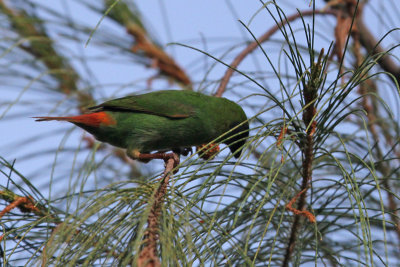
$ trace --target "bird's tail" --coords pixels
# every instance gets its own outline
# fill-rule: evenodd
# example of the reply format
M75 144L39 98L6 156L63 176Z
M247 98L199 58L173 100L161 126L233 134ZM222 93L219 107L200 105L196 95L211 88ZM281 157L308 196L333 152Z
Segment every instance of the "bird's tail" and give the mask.
M37 119L34 121L50 121L54 120L61 121L67 121L72 122L74 120L73 117L31 117Z
M94 127L98 127L101 125L109 126L117 124L114 118L106 113L107 112L95 112L97 113L92 113L75 116L59 117L32 117L35 118L37 122L38 121L50 121L54 120L61 121L67 121L76 124L81 125L85 125Z

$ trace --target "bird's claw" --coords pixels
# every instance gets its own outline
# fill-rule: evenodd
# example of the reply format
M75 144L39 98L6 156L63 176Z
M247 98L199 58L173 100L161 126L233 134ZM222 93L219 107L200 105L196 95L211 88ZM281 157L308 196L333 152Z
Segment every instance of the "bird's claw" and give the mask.
M173 167L175 170L174 169L174 174L178 172L180 170L176 168L179 165L180 161L179 153L178 153L174 151L173 153L159 152L151 154L149 153L141 153L137 150L127 150L127 155L131 158L135 160L138 160L146 163L153 159L163 159L165 163L167 163L169 159L173 159L174 163Z

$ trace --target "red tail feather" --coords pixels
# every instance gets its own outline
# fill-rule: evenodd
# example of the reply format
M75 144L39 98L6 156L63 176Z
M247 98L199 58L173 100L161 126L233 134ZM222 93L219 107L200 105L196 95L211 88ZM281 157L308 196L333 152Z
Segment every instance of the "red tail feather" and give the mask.
M109 115L105 112L97 112L95 113L85 114L76 116L60 117L35 117L37 122L38 121L52 121L50 120L67 121L73 123L81 124L94 127L98 127L101 125L115 125L116 123L115 119Z

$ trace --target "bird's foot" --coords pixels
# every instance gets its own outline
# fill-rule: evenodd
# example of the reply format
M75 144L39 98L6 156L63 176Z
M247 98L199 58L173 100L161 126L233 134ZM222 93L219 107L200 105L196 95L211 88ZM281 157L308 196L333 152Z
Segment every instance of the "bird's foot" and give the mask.
M130 151L132 150L127 150L127 154L131 159L138 160L144 162L148 162L153 159L163 159L166 163L171 157L174 161L174 169L179 165L180 161L179 155L176 153L168 153L162 152L152 153L140 153L140 152L136 150ZM173 173L177 173L180 169L176 169Z

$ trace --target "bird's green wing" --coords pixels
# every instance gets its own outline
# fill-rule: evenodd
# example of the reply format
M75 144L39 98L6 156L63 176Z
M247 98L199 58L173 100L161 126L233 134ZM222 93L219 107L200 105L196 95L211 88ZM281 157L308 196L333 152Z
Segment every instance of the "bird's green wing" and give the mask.
M129 96L108 101L96 106L88 108L89 110L97 112L100 111L119 111L144 113L171 118L177 119L191 117L194 113L194 108L184 100L186 97L177 91L179 93L174 93L174 91L160 91L141 95Z

